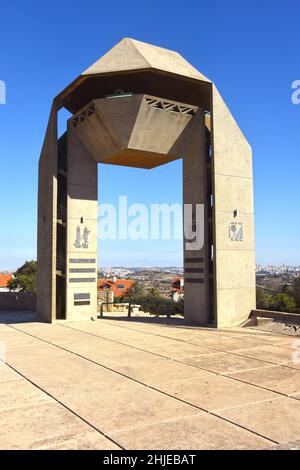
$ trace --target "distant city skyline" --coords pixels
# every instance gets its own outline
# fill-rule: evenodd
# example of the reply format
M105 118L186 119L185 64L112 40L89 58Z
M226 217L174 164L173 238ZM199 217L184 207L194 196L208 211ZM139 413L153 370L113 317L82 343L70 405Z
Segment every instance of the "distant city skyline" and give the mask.
M124 272L128 272L142 270L147 270L151 271L160 270L175 272L183 271L183 265L155 265L151 266L125 265L108 265L102 266L98 265L97 271L100 272L106 273L106 275L118 275L121 277L125 275ZM293 272L300 273L300 265L290 265L284 263L280 264L256 264L256 272L265 271L271 273L278 274L287 272L291 273ZM12 273L15 269L8 270L4 269L0 269L0 274Z
M0 270L14 270L27 260L36 259L37 177L37 166L52 98L81 72L123 37L130 37L177 50L198 69L215 82L253 149L256 246L256 262L262 264L300 264L299 176L300 172L299 141L300 103L292 98L300 93L293 88L299 79L300 59L293 46L299 42L300 3L295 0L277 3L270 0L243 2L243 6L236 0L203 2L191 1L190 9L178 1L128 2L125 9L119 1L106 3L91 1L87 3L54 0L45 7L34 0L28 3L17 1L3 4L1 8L1 72L0 81L5 84L5 104L0 104L0 148L1 162L0 191L1 199ZM181 203L181 162L177 161L150 171L109 165L99 165L99 202L115 204L119 195L127 195L130 203ZM100 240L99 245L99 266L119 264L149 266L182 265L182 240L136 240ZM63 132L69 113L62 111L59 117L59 133ZM73 41L83 24L89 25L88 34L80 34L80 41ZM149 10L160 10L155 19L155 29L149 17ZM184 34L178 34L177 24L189 25ZM208 19L200 25L199 17Z

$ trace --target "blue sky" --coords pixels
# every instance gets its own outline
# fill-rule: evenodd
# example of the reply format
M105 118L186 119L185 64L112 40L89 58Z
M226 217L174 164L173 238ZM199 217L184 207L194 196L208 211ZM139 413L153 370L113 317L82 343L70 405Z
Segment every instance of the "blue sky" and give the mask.
M0 183L1 207L0 244L0 270L15 268L26 260L36 258L36 227L37 165L51 102L54 96L85 69L123 37L131 37L178 51L197 68L215 82L253 148L254 160L257 262L300 264L299 242L300 238L299 195L300 177L299 139L300 107L291 103L291 83L300 78L299 33L300 4L298 0L247 0L242 2L235 0L189 0L185 2L173 0L84 1L5 1L1 2L0 52L0 79L7 83L7 105L0 105L0 154L1 160ZM157 203L181 203L181 161L148 171L99 164L99 192L101 202L116 203L119 195L128 195L128 202ZM138 241L100 241L99 252L101 265L180 265L182 261L182 242L178 240Z

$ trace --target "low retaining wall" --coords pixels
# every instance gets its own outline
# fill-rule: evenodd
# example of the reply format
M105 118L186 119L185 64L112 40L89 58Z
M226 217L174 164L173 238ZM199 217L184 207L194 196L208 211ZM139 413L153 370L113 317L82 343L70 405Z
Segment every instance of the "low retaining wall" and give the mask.
M289 313L277 311L254 309L256 310L252 310L250 317L251 318L259 317L268 318L273 318L279 320L290 321L294 321L298 323L300 323L300 314L294 313Z
M0 292L0 311L35 311L36 307L36 299L35 295L23 292Z

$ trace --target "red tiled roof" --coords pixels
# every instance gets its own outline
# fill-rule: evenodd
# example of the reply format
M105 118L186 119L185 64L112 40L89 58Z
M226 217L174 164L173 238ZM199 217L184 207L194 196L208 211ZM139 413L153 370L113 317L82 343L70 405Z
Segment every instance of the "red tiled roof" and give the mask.
M13 278L12 274L0 274L0 287L7 287L8 281L12 279Z
M184 279L184 276L175 276L172 278L172 282L176 282Z
M182 293L184 292L184 288L181 287L180 282L182 279L183 281L183 276L174 276L172 280L172 289L173 291L177 291L178 293Z
M119 297L126 293L133 285L135 282L134 280L126 279L117 279L115 283L113 280L105 279L106 278L102 279L98 279L97 281L97 285L98 289L103 290L108 289L106 290L111 290L114 292L114 296ZM124 286L125 287L120 287L120 286Z

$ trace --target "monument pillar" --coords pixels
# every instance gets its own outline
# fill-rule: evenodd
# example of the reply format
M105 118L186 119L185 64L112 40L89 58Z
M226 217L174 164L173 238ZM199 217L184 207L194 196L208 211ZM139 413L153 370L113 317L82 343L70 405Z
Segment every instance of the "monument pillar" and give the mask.
M74 131L72 120L68 122L67 145L67 200L66 223L66 316L66 320L90 320L91 316L97 317L97 220L98 198L97 164L85 147L80 141Z
M58 153L57 128L57 107L54 101L51 110L47 128L39 162L39 166L38 175L39 179L38 186L38 215L37 260L38 267L37 274L37 311L41 320L48 322L52 322L55 318L56 308L56 248L57 220L57 175Z
M205 116L204 108L199 108L191 123L188 141L183 158L183 189L184 243L184 316L186 321L191 322L196 322L204 325L208 323L210 319L209 314L209 275L210 249L208 237L208 221L207 217L208 205L207 182L206 139Z

